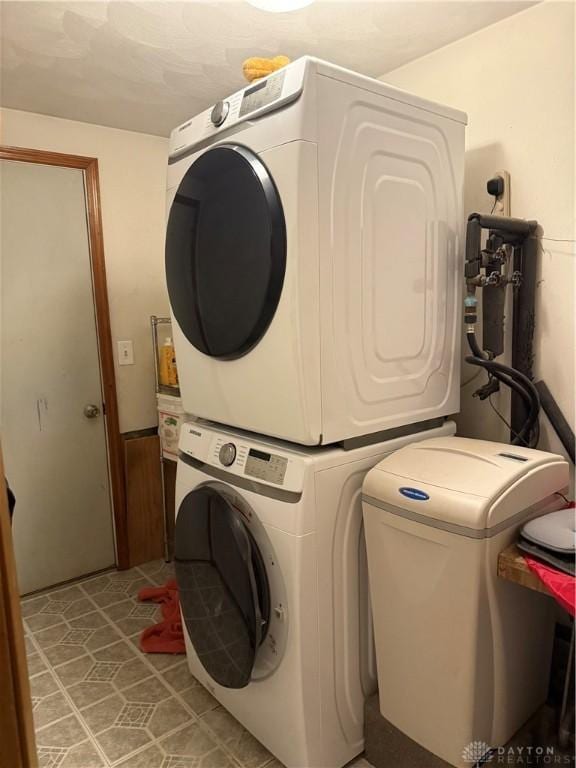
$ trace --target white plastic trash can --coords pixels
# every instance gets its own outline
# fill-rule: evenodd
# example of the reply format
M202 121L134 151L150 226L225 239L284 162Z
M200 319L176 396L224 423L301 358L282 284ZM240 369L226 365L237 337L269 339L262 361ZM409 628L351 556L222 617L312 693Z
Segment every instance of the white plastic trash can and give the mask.
M548 597L497 577L497 555L514 541L525 520L559 507L557 494L568 486L568 464L561 456L492 442L446 437L415 443L393 453L367 474L363 487L363 508L375 636L381 714L396 728L430 752L454 766L470 766L470 752L482 744L492 748L504 745L546 699L553 634L553 601Z

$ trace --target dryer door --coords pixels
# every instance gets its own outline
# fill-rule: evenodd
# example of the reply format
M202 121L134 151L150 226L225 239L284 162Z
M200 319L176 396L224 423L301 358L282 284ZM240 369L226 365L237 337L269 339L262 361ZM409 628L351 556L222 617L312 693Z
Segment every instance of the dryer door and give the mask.
M265 333L274 315L281 295L286 263L286 236L284 215L278 191L267 169L257 155L243 146L222 144L208 150L193 162L180 183L171 207L167 227L165 258L168 290L173 312L185 336L200 351L215 358L233 359L243 356L258 343Z
M264 561L256 542L242 519L242 513L213 487L203 486L186 495L178 511L175 534L175 565L183 618L191 641L202 665L216 682L227 688L243 688L250 682L257 652L266 635L270 617L270 593Z

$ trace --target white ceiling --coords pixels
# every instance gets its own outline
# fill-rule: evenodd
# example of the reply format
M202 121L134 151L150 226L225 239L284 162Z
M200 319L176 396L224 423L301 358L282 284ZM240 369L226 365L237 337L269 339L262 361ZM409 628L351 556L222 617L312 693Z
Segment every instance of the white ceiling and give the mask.
M282 53L292 58L308 53L375 77L527 7L532 3L507 1L425 2L393 2L354 0L319 0L301 11L276 14L258 10L243 0L223 2L175 1L24 2L5 0L1 3L1 98L3 106L165 136L172 128L243 85L241 64L249 55L270 56Z

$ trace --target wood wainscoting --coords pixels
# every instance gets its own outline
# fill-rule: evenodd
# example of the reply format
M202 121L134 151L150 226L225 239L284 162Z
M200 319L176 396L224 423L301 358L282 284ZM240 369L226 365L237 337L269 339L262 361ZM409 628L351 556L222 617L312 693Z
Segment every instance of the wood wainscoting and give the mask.
M164 530L159 439L157 435L147 430L140 432L124 435L127 514L127 534L130 567L164 557Z
M164 481L163 483L159 438L154 429L124 434L127 516L127 527L129 551L129 567L165 557L165 535L168 543L167 551L171 558L173 549L175 489L176 463L171 461L164 461ZM164 507L166 511L166 525L164 519Z

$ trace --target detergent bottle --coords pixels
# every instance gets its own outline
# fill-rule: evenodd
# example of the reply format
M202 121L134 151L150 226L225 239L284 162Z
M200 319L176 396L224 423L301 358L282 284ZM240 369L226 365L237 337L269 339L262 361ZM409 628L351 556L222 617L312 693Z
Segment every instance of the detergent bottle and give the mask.
M175 355L171 337L167 337L160 349L159 360L159 380L161 385L166 386L174 386L174 385ZM176 385L177 383L177 373L176 375Z
M175 352L173 344L171 342L171 352L169 370L169 385L175 387L179 387L179 382L176 361Z

